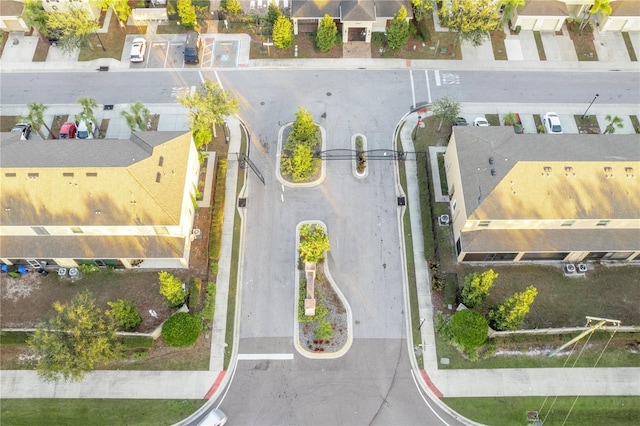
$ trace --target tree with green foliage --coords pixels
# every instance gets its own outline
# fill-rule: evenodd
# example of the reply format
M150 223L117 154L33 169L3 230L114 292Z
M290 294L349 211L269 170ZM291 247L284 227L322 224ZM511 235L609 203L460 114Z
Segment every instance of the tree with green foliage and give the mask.
M60 29L61 36L56 45L62 50L66 52L70 52L89 45L89 36L95 32L99 27L98 21L91 16L90 12L86 9L81 7L70 5L63 10L47 14L47 28L52 29Z
M446 326L448 334L456 345L461 348L463 352L470 360L474 361L478 359L477 351L484 343L488 336L488 324L486 319L479 313L470 309L466 309L457 312L451 317Z
M594 15L600 13L605 16L609 16L612 12L612 8L610 4L610 0L594 0L593 3L589 9L585 10L585 15L580 25L579 30L582 31L587 24L590 18Z
M298 111L296 114L296 119L292 126L292 134L288 137L298 143L300 142L312 145L316 143L319 133L319 129L317 125L314 121L311 113L302 107L299 107Z
M444 25L450 30L458 33L458 39L468 41L474 46L479 46L489 37L488 32L497 29L501 22L500 13L500 3L493 0L452 0L451 3L444 2L440 10L440 16Z
M507 126L512 126L515 124L516 120L516 118L515 113L510 112L506 114L505 114L503 118L504 125Z
M239 0L226 0L226 4L224 6L224 10L231 16L236 16L240 15L242 11L242 7Z
M26 0L24 3L25 7L23 16L27 25L36 29L42 36L46 37L48 33L47 21L48 17L42 6L42 0Z
M210 80L205 80L200 87L192 93L182 95L178 98L178 102L190 110L188 116L190 126L194 132L198 129L202 130L203 127L212 129L214 138L216 135L216 124L220 125L224 125L226 117L233 115L238 112L238 100L230 95L221 88L219 84Z
M184 303L187 297L186 289L184 289L181 280L173 275L165 271L159 272L160 293L172 308L180 306Z
M413 12L414 18L416 22L420 22L427 14L427 13L431 11L433 7L433 0L412 0Z
M293 42L293 28L291 20L281 14L277 19L273 27L273 44L277 47L281 49L286 49L292 46Z
M510 20L513 13L518 7L525 5L525 0L500 0L500 6L504 8L502 16L502 24Z
M133 105L130 106L130 111L121 111L121 116L124 117L128 126L132 131L139 130L145 131L149 130L151 123L151 114L150 110L145 107L140 101L136 101Z
M432 115L440 119L439 125L436 132L440 132L443 124L445 122L450 125L454 123L456 118L459 114L461 109L460 103L447 95L434 101L432 105Z
M299 229L299 255L303 262L310 262L317 263L324 260L325 252L330 251L330 245L328 236L323 226L316 224L302 224Z
M466 306L471 308L482 304L485 300L494 281L499 276L491 269L479 274L475 272L469 274L465 277L463 286L461 291L462 303Z
M320 22L316 37L316 43L318 47L321 51L329 51L335 44L337 40L337 26L334 20L326 13L323 18Z
M608 113L605 117L605 118L608 122L608 124L603 133L606 134L611 134L615 133L615 129L618 128L620 129L624 127L622 118L618 116L613 116L609 114Z
M272 0L269 4L267 14L266 21L268 22L270 30L271 28L272 30L275 24L278 19L282 14L276 2Z
M99 7L100 7L102 11L107 11L108 8L112 8L115 12L118 18L122 22L126 22L128 18L132 12L127 0L94 0Z
M203 328L202 320L195 316L185 312L179 312L170 317L162 326L161 335L163 339L169 346L178 347L184 347L193 345L197 340Z
M53 306L54 312L51 318L37 325L36 329L29 339L28 344L35 353L38 360L36 368L39 374L47 381L56 381L62 379L69 381L82 381L86 373L94 370L103 363L107 363L117 358L119 351L115 324L112 317L97 307L89 291L77 294L69 303L54 302Z
M281 157L281 172L285 175L291 175L293 182L302 182L311 178L317 170L320 163L319 159L314 157L312 150L308 145L302 144L296 144L291 153L287 152L284 152Z
M137 327L142 323L142 319L138 309L132 302L123 299L119 299L112 302L107 302L107 304L110 308L109 312L115 320L118 328L125 331L131 330Z
M186 28L192 29L196 26L197 22L197 17L196 12L191 0L177 0L177 8L178 14L180 18L180 25Z
M91 97L83 97L79 98L77 102L84 108L80 113L75 116L76 120L81 121L86 121L90 132L93 134L96 129L100 136L100 130L98 125L97 127L97 120L94 113L94 109L98 107L97 103L95 99Z
M530 311L530 307L538 293L537 289L533 286L528 286L524 292L516 293L511 297L505 300L497 306L490 309L488 316L491 327L496 330L517 330L523 324L526 314Z
M27 103L28 113L26 116L18 116L18 122L25 122L31 124L32 128L45 140L52 134L51 130L44 120L44 112L49 108L42 103L34 102ZM45 137L41 130L43 126L47 129L48 133L48 137Z
M395 50L399 49L406 44L409 38L410 34L409 22L407 20L407 11L404 5L399 8L399 10L391 21L386 30L387 40L387 44L390 49Z

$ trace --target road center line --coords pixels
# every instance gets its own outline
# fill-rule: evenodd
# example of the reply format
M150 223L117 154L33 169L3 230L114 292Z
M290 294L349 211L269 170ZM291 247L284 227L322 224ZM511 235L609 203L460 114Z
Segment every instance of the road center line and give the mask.
M436 86L441 86L440 77L440 75L439 70L434 70L434 71Z
M240 360L292 360L294 357L293 352L288 354L238 354L237 359Z

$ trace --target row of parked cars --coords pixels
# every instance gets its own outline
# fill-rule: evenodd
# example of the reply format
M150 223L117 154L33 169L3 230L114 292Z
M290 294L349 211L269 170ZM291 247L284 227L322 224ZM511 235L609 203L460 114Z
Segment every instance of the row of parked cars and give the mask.
M543 117L542 121L545 129L545 132L549 134L562 134L563 130L558 115L554 112L547 112ZM524 134L524 129L521 119L518 113L514 113L515 118L513 126L515 134ZM478 117L473 120L472 125L479 127L485 127L490 126L485 117ZM457 117L452 125L457 126L467 126L469 125L467 121L464 117Z
M59 134L59 139L93 139L96 126L86 120L82 120L75 122L67 122L62 125ZM21 140L29 140L32 132L32 125L28 123L17 123L11 130L12 133L21 133Z
M189 31L187 35L184 48L184 62L188 64L195 64L199 63L199 51L201 46L201 42L199 35L196 31ZM141 37L138 37L133 40L130 53L130 61L133 63L137 63L144 62L147 48L147 44L145 39Z

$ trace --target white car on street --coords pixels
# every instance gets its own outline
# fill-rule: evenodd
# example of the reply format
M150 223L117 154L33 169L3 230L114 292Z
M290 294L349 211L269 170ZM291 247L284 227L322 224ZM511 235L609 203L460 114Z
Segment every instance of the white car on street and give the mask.
M543 122L545 129L546 133L551 134L562 134L563 132L561 124L558 115L554 112L547 112L543 118Z

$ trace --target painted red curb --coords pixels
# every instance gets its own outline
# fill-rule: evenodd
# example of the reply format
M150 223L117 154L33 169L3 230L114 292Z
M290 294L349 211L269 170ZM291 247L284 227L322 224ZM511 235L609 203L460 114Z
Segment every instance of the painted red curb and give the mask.
M426 371L427 370L420 370L422 376L430 390L434 393L434 395L438 397L438 398L442 398L444 396L434 384L429 377Z
M226 373L224 370L220 372L215 381L209 390L204 397L204 399L210 399L213 395L217 389L224 378Z

